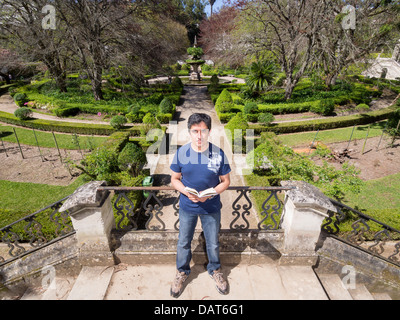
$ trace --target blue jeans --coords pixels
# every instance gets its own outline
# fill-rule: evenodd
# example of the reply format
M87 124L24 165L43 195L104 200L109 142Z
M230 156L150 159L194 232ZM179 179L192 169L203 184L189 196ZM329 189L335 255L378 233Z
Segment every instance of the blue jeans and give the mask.
M213 271L218 270L221 266L220 262L219 239L219 234L221 218L221 211L213 214L193 214L180 209L179 214L180 223L179 238L177 248L177 256L176 261L178 272L185 272L188 276L190 272L190 262L192 257L191 244L199 216L200 218L206 242L207 255L209 262L207 266L207 270L210 275Z

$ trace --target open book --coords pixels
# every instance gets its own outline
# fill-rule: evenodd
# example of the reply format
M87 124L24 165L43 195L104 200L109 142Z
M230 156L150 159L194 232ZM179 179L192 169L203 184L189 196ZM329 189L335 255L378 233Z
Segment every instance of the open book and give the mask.
M199 193L198 191L192 188L187 187L184 189L188 192L201 198L204 197L208 197L218 195L214 188L210 188L203 191Z

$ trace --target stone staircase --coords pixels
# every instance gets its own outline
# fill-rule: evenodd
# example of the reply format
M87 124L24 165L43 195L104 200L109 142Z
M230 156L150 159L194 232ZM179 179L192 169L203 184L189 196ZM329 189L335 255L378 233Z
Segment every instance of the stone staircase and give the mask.
M219 294L214 287L213 281L208 275L203 265L193 265L191 274L185 285L185 290L178 300L321 300L393 300L387 293L376 292L370 293L364 284L358 284L352 289L346 289L339 275L333 274L316 274L312 267L308 266L280 265L276 262L267 263L250 265L246 264L230 265L224 266L224 273L228 280L230 287L230 293L225 296ZM175 300L169 296L169 290L175 271L174 264L156 265L131 265L121 264L114 267L83 267L77 279L65 277L55 278L51 284L47 284L47 288L41 287L27 290L20 299L25 300ZM19 299L10 293L5 299Z

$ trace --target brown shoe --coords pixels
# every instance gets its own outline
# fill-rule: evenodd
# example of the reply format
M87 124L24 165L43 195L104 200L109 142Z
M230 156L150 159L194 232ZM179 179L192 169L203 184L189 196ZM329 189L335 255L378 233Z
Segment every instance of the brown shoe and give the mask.
M170 293L170 295L174 298L178 298L181 294L183 291L183 285L186 280L187 280L188 276L183 272L181 272L177 271L177 273L173 282L171 286Z
M220 270L220 269L216 270L215 270L212 275L210 273L211 278L214 279L214 280L216 284L216 288L219 293L223 295L227 295L229 290L227 281L224 279L223 274Z

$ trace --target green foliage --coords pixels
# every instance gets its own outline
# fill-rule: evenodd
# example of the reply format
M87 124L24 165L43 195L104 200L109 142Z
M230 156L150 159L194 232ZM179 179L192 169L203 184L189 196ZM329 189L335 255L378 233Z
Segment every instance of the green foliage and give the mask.
M67 107L63 106L65 107L60 107L53 109L54 114L58 117L67 117L74 116L78 114L80 110L78 107Z
M166 113L173 113L174 107L174 106L170 99L168 98L164 98L161 102L159 106L159 113L165 114Z
M230 111L234 106L232 97L230 93L227 89L224 89L221 93L216 102L215 107L217 111L217 112L226 113L230 112Z
M332 99L323 99L317 104L313 105L310 110L311 111L315 113L321 114L325 116L329 116L330 115L334 112L335 106L334 100Z
M127 122L127 121L126 117L121 115L116 115L118 116L115 116L111 119L110 124L114 129L118 130L122 129Z
M400 118L400 107L398 107L389 118L388 121L388 132L391 136L395 137L399 135L400 135L400 128L399 124Z
M256 114L260 111L259 110L257 103L253 102L249 102L245 104L243 111L243 113L247 115L248 114Z
M14 113L15 116L21 120L26 120L30 119L32 115L32 111L28 108L24 107L20 107L22 108L17 109Z
M115 173L120 172L118 158L121 151L127 143L129 139L129 133L119 132L114 134L105 142L90 154L86 156L84 160L82 160L80 165L76 166L91 180L98 181L106 180L110 185L117 183Z
M356 108L357 111L368 111L370 109L369 105L365 104L362 103L362 104L357 105Z
M310 159L296 153L289 147L283 145L275 138L267 139L248 155L248 161L254 161L255 167L254 174L266 177L271 185L279 186L281 181L288 180L295 180L307 182L319 188L328 196L338 199L342 199L345 194L350 191L355 193L359 192L363 182L358 176L359 172L355 167L347 164L343 165L342 170L337 170L324 161L322 166L318 166ZM265 169L265 163L271 164L270 169Z
M27 97L28 96L24 93L18 93L14 95L14 100L16 104L20 107L23 107L26 102L28 102Z
M246 131L249 127L247 121L241 112L239 112L231 119L225 127L225 130L229 139L230 139L233 145L234 154L235 153L243 153L243 149L245 146L245 139Z
M144 116L143 120L143 124L144 124L141 130L141 136L146 136L149 131L153 129L160 129L161 127L161 126L156 118L153 114L149 113L148 113Z
M260 92L266 89L270 85L272 84L274 79L276 75L276 67L274 63L269 61L259 61L257 62L253 62L250 68L248 77L246 79L246 83L249 88L254 92Z
M272 123L275 119L273 115L274 114L268 113L260 113L258 117L258 122L262 124L267 126Z
M182 80L178 77L174 77L171 83L172 88L175 90L182 89L184 86Z
M121 152L118 157L118 166L121 171L126 171L135 176L139 175L140 171L143 167L143 166L147 164L147 160L145 152L135 143L127 143L123 150Z
M187 49L188 56L189 55L193 57L193 60L197 60L202 56L204 55L204 52L202 48L198 47L191 47Z

